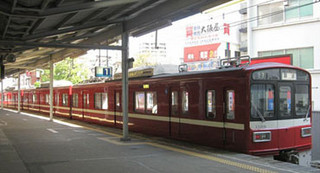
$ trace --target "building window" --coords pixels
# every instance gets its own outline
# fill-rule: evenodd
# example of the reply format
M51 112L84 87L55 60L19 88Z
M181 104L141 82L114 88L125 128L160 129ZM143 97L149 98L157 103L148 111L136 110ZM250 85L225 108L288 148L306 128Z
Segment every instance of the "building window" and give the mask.
M68 94L64 94L62 95L63 99L62 97L63 101L62 99L62 105L64 106L68 106Z
M259 19L258 21L259 25L263 25L275 23L283 21L283 2L275 2L277 3L272 3L258 6L258 15Z
M295 19L308 16L312 16L313 14L313 0L286 0L288 1L288 5L285 9L285 14L286 20Z
M78 94L74 94L72 95L73 99L72 97L73 101L73 107L78 107Z
M284 50L266 51L260 52L259 51L258 56L271 56L287 54L292 54L292 57L293 65L296 66L306 69L310 69L314 68L314 52L313 47L309 48L305 48L291 49Z
M200 59L206 59L204 60L208 59L208 51L201 51L200 54Z
M207 112L206 114L207 118L215 118L216 114L216 101L215 90L209 90L208 89L206 98L207 108Z
M194 60L194 54L188 54L187 56L188 60Z
M182 113L188 113L189 109L189 95L187 91L183 91L182 94Z

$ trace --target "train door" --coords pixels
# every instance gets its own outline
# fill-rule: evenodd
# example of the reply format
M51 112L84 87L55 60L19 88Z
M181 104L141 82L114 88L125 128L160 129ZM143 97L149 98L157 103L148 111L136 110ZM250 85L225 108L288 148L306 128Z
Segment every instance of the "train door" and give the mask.
M173 137L179 137L180 135L180 113L179 108L180 110L179 101L179 91L180 93L179 87L170 87L169 90L168 94L169 104L169 135Z
M90 98L89 95L89 91L85 90L83 91L82 92L82 117L84 120L87 110L89 109L89 105L90 101L89 103Z
M279 97L278 104L278 115L277 126L279 130L278 133L278 144L280 149L287 148L295 146L295 131L289 128L294 126L293 111L292 101L293 91L293 85L288 83L283 82L279 82L278 87L278 99Z
M236 118L235 115L235 89L231 88L225 88L224 91L224 105L223 128L223 143L226 148L232 148L235 142L235 134L234 130L230 127L230 124L232 124Z

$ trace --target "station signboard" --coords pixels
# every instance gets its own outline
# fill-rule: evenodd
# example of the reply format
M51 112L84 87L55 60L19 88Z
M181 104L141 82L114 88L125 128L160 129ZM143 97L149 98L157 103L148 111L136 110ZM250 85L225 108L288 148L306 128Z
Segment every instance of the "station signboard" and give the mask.
M112 68L110 67L95 67L95 76L98 77L112 77Z

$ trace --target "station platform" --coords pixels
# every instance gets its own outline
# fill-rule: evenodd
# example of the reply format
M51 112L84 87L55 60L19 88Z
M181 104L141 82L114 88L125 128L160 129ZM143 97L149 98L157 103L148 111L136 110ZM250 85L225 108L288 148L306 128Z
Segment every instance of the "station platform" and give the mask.
M66 119L56 119L51 123L47 117L26 113L16 113L16 111L6 109L0 111L0 173L70 173L91 173L112 172L149 173L173 172L194 173L196 172L207 173L254 172L272 173L279 172L289 173L308 172L320 172L320 169L305 167L289 163L280 162L266 157L259 157L238 153L229 152L166 139L146 136L134 133L130 133L131 140L126 142L120 141L122 131L118 129L109 128Z

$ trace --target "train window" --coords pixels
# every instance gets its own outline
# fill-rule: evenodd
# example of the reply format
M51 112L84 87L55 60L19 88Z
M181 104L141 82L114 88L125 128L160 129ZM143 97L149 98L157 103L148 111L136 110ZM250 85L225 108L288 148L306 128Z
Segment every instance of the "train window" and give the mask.
M102 105L102 109L108 109L108 94L106 93L101 93Z
M289 86L280 86L279 89L280 90L279 95L279 109L280 117L286 117L291 116L291 107L292 109L291 102L291 87Z
M62 97L62 105L64 106L68 106L68 94L63 94Z
M106 93L95 93L95 108L98 109L108 109L108 94Z
M178 113L178 93L177 91L173 91L171 94L171 114L173 115L177 115Z
M95 107L94 105L95 109L101 109L101 93L95 93L94 95L94 99L95 101L94 103Z
M120 93L118 92L116 92L116 105L117 109L119 109L121 105L120 100Z
M235 118L235 94L234 90L227 90L226 95L226 113L227 117L226 118L230 120L236 119Z
M45 103L48 104L49 104L49 94L46 94L45 97Z
M301 116L306 117L310 110L309 95L309 86L307 85L296 85L295 100L296 114L297 116Z
M138 112L143 112L144 114L145 110L145 92L135 92L135 111Z
M274 96L275 90L273 85L269 84L255 84L251 86L251 117L254 118L258 118L262 121L266 120L264 119L274 117Z
M216 99L215 90L208 90L207 93L206 101L207 105L207 112L206 114L207 118L215 118L216 114Z
M89 94L83 94L83 104L84 108L88 108L89 106Z
M33 94L33 98L32 99L33 103L36 103L37 101L37 95L35 94Z
M183 91L182 94L182 113L187 113L189 110L189 95L187 91Z
M72 97L73 101L72 99L73 103L72 102L73 105L71 106L76 107L78 107L78 94L72 94Z
M147 92L146 97L147 97L146 99L146 103L147 109L146 107L147 113L157 114L157 96L156 92Z
M57 94L59 93L55 94L55 105L58 106L59 106L59 94Z

